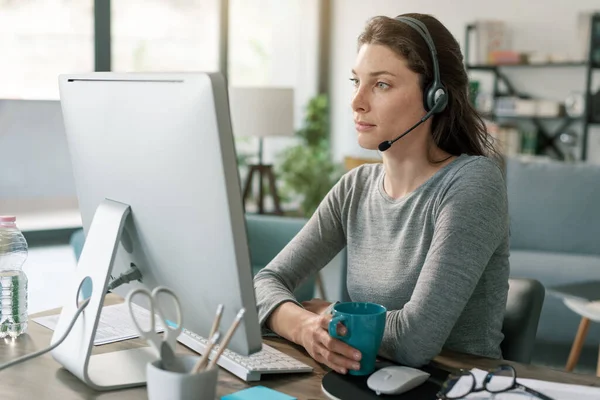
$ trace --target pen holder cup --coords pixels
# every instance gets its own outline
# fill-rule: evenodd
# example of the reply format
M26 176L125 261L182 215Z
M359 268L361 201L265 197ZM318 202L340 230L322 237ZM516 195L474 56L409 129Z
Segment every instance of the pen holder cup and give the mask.
M198 356L177 356L179 360L185 367L186 373L168 371L162 368L161 359L147 364L146 374L147 376L147 391L149 400L214 400L215 398L219 367L215 366L209 370L204 370L196 374L190 373L199 358Z

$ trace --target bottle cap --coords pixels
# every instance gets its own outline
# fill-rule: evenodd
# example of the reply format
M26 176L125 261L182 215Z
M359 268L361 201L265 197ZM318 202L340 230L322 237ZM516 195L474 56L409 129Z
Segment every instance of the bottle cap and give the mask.
M0 216L0 222L16 222L16 217L14 216Z

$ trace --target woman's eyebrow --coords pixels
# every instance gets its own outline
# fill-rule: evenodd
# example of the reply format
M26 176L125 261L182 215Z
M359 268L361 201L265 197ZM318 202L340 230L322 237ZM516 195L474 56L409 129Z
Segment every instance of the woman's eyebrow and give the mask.
M369 76L374 77L382 75L389 75L395 77L396 77L396 75L388 71L383 70L379 71L370 72L369 75ZM350 72L352 72L352 74L357 75L357 74L354 69Z

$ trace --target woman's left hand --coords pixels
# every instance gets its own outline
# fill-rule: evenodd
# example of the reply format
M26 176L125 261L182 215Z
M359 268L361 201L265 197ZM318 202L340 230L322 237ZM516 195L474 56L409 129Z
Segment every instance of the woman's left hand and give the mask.
M332 303L321 299L316 298L308 301L304 301L301 303L303 307L307 310L316 314L322 314L331 304Z

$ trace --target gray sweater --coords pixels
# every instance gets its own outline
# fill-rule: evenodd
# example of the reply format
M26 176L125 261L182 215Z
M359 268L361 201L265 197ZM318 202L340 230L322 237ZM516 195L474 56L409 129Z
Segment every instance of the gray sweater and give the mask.
M347 280L348 292L353 301L379 303L388 309L385 333L379 354L408 366L420 366L426 364L444 348L461 352L495 358L501 358L500 344L503 338L501 331L508 290L509 262L509 222L505 182L501 169L487 157L462 155L441 169L414 191L399 199L392 199L383 189L384 168L382 164L364 165L347 172L325 197L318 209L299 233L254 279L260 322L262 326L273 310L285 301L292 301L299 305L291 293L304 279L324 267L343 247L347 246L348 275Z

